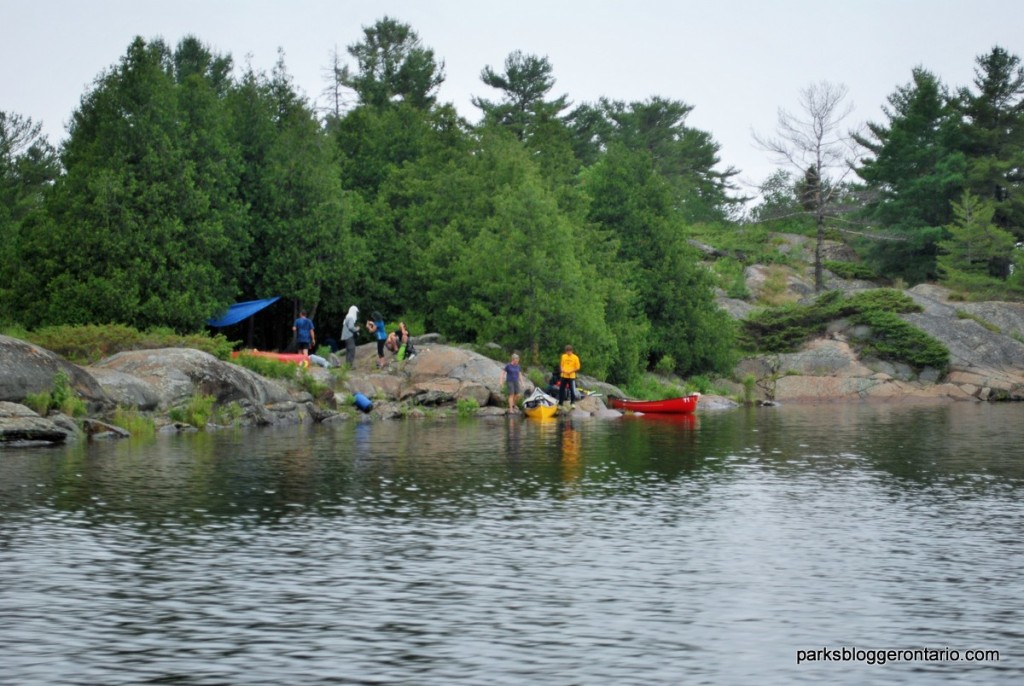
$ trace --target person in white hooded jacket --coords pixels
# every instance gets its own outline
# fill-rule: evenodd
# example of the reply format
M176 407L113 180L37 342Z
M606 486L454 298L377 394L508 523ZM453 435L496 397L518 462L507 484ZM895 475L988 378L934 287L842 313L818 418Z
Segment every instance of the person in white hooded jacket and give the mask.
M356 335L359 330L358 317L358 306L352 305L349 309L342 326L341 338L345 348L346 363L350 368L354 365L355 357L355 351Z

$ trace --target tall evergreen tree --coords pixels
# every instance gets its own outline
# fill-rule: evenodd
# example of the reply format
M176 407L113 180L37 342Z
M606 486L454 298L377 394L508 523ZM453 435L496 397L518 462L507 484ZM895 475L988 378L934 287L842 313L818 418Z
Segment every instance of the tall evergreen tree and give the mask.
M951 204L963 187L967 165L960 143L961 128L958 114L946 89L934 74L921 68L914 68L911 83L900 87L888 97L888 106L883 107L886 123L868 123L866 133L854 136L869 154L861 159L856 171L870 189L867 216L869 222L879 229L880 239L871 240L865 246L868 259L878 272L901 277L913 283L936 277L937 242L942 239L945 225L951 220Z
M547 57L526 54L517 50L507 56L504 65L504 72L500 73L488 66L482 70L481 79L484 84L500 91L503 97L497 102L475 96L471 100L483 113L485 120L500 125L508 130L521 142L526 142L537 129L546 123L559 118L568 105L567 95L562 95L548 100L549 94L555 83L552 66Z
M949 237L940 243L941 253L938 261L943 280L953 286L975 286L1003 279L1006 275L1001 264L1014 248L1014 235L994 225L995 206L993 202L981 199L965 190L960 201L953 205L954 220L947 228Z
M975 71L974 92L966 88L960 90L959 104L964 118L964 151L968 160L967 187L981 198L991 200L995 209L993 220L999 227L1012 232L1020 239L1024 239L1024 69L1019 58L996 46L989 53L978 58Z
M572 148L572 136L563 114L569 104L566 94L551 98L550 93L555 83L552 66L547 58L514 51L505 60L503 72L499 73L489 66L482 70L481 79L485 85L500 91L501 97L497 102L474 96L471 101L484 114L480 129L492 128L509 132L540 162L542 172L552 187L568 184L578 168Z
M23 322L35 297L18 299L17 294L29 295L29 290L18 287L30 274L24 255L26 241L40 221L44 221L44 201L60 171L59 161L55 150L41 133L41 125L17 114L0 111L0 321Z
M672 190L674 201L682 219L687 222L718 221L726 219L743 199L728 195L734 189L730 180L739 172L731 167L721 170L717 169L721 161L719 155L720 145L714 141L710 133L686 125L686 120L693 107L683 102L653 96L645 101L628 103L603 99L600 106L612 126L606 129L604 147L617 142L632 150L642 150L648 153L655 168Z
M727 370L731 362L730 351L734 338L733 327L726 313L714 303L711 276L700 264L696 252L687 245L678 215L673 212L673 193L667 182L655 173L649 152L616 145L585 175L584 186L590 198L590 218L597 225L614 234L620 247L619 262L625 281L639 293L645 324L650 326L650 365L669 357L678 373L687 374Z
M380 108L400 101L418 109L428 109L435 104L437 91L445 79L443 62L436 61L433 50L424 47L417 33L408 25L389 17L385 17L363 29L364 39L348 47L348 52L357 62L356 72L343 71L343 82L356 91L362 104Z
M460 178L467 190L462 211L438 231L426 253L438 276L430 285L429 301L440 311L430 316L443 321L454 337L483 342L496 340L526 352L525 358L532 363L551 363L565 343L572 342L587 359L587 372L603 376L617 361L615 336L605 317L604 284L586 261L586 252L573 219L560 209L556 195L550 190L536 163L520 143L510 136L491 133L482 138L477 153L464 161L472 172Z
M347 298L340 275L357 268L362 254L351 234L350 200L343 191L333 145L321 129L311 106L296 92L281 55L270 76L248 70L231 99L239 145L246 166L241 177L241 194L249 209L249 222L253 246L247 278L243 281L245 295L253 298L280 295L294 299L296 308L304 307L313 315L326 297L331 313L345 312Z
M175 82L172 53L160 40L148 43L137 37L119 64L99 77L73 116L62 158L67 173L57 181L50 207L57 234L34 242L39 269L36 291L47 300L39 315L41 323L121 322L142 328L158 324L185 330L197 330L211 313L219 311L236 293L240 247L244 250L237 203L230 198L234 183L231 152L216 129L226 124L212 89L187 77L184 89ZM54 245L68 246L55 252Z

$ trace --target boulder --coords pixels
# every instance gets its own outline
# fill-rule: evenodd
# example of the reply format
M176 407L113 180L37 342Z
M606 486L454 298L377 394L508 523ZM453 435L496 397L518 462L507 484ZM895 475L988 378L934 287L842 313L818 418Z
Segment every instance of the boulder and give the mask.
M56 374L61 371L67 374L71 388L85 401L90 412L100 412L112 409L114 404L96 380L80 367L68 362L54 353L22 340L0 335L0 401L22 402L29 394L49 392L53 389Z
M762 265L758 264L746 267L744 271L745 285L748 291L756 297L765 297L795 300L814 294L813 280L809 280L798 274L791 268L781 265ZM785 293L769 293L768 289L774 286L774 282L781 279L785 289Z
M111 393L123 397L137 392L151 404L150 393L156 396L156 409L165 410L186 403L196 392L213 396L218 404L247 401L256 405L268 405L290 401L290 395L285 387L238 365L222 361L207 353L193 349L165 348L122 352L100 361L88 369L99 369L98 380L112 381ZM149 388L148 392L142 390L142 386L125 381L125 376L133 377ZM107 374L108 369L121 375Z
M360 392L370 397L382 397L410 402L419 405L436 406L456 403L462 399L473 399L479 406L502 405L506 402L499 383L502 364L476 352L458 347L438 345L425 348L417 344L418 353L414 358L400 362L392 360L385 370L363 371L357 360L356 369L350 373L344 387L351 393ZM524 392L531 392L534 386L523 374Z
M153 411L158 409L161 401L160 396L156 390L140 378L114 369L94 366L88 369L90 373L116 405L123 407L132 407L142 411Z
M64 443L74 434L74 430L43 417L27 407L16 403L5 401L0 401L0 444L41 444Z

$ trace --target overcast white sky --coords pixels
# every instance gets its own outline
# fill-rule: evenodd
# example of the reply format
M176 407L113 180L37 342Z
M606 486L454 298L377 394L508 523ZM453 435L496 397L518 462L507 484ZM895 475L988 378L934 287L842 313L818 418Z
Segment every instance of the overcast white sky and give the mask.
M693 105L687 124L710 132L721 147L722 166L738 167L741 178L754 183L764 180L777 165L753 145L751 133L773 134L779 107L798 112L799 90L821 80L846 85L854 110L848 122L879 121L886 97L909 80L914 66L927 67L951 87L971 85L976 58L998 45L1024 58L1024 3L1020 0L555 0L173 0L0 0L0 109L40 121L52 144L63 140L66 123L97 75L120 60L134 36L161 37L172 46L191 33L218 53L231 55L239 67L249 61L259 71L270 71L281 48L296 86L312 101L325 87L324 71L336 46L347 60L346 47L363 39L362 28L387 15L409 24L444 63L447 79L438 94L473 122L479 119L470 96L498 97L480 81L480 70L489 65L501 72L506 55L515 50L549 57L557 83L552 95L566 94L573 103L593 102L602 96L631 102L657 95Z

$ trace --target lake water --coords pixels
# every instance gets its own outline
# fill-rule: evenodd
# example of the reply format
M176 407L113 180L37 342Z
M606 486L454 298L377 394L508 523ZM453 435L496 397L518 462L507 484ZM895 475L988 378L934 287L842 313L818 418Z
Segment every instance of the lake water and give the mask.
M1024 681L1024 405L955 404L938 406L856 405L797 406L702 413L686 422L642 418L535 421L518 418L391 422L206 433L54 449L0 449L0 683L7 684L666 684L1015 684Z

